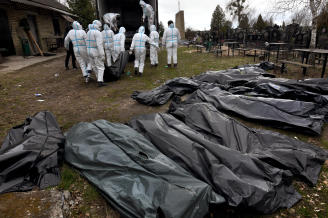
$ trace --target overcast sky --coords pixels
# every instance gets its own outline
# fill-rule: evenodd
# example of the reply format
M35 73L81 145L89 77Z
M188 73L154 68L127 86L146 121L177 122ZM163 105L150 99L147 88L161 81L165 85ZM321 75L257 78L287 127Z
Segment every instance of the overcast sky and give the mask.
M185 26L186 28L190 27L196 30L209 30L211 21L212 15L217 5L220 5L226 14L226 18L231 20L229 13L225 10L228 0L180 0L181 10L184 10L185 16ZM269 17L274 16L274 23L281 25L284 20L287 24L291 22L290 16L292 12L283 14L273 14L272 12L274 11L273 7L275 0L269 0L265 1L261 0L248 0L249 5L252 10L251 16L255 18L261 13L264 19L269 19ZM175 15L178 11L178 0L158 0L159 8L159 21L162 21L165 26L167 26L167 22L171 20L175 21ZM56 0L62 3L66 3L66 0ZM233 24L234 28L237 26L236 20Z
M184 10L185 14L185 27L191 27L194 29L200 30L209 29L211 20L212 14L218 4L225 10L226 5L229 0L180 0L181 6L181 10ZM178 11L178 0L158 0L159 4L159 20L163 22L166 26L168 20L172 19L174 22L175 18L175 15ZM248 2L250 2L251 8L255 9L254 16L258 16L259 13L261 13L263 17L270 17L273 10L272 7L274 1L252 0ZM279 15L275 15L274 21L279 24L281 24L283 20L290 21L289 14L283 16ZM229 18L229 13L226 13L228 16Z

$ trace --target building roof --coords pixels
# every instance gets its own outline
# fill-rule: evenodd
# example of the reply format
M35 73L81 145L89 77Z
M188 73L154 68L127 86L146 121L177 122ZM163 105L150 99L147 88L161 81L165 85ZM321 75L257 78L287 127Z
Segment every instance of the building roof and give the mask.
M64 5L60 3L56 0L12 0L10 1L24 4L37 7L46 9L58 12L64 14L72 16L74 16L74 15L70 13L69 8Z
M69 8L62 4L56 0L29 0L40 4L41 4L51 7L55 8L69 12Z

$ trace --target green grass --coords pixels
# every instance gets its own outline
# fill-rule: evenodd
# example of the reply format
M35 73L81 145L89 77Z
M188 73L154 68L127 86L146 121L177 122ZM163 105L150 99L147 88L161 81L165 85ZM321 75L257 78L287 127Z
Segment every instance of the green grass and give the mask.
M323 147L323 148L328 149L328 140L323 139L322 138L321 143Z
M86 189L84 189L83 196L84 200L90 203L94 202L94 201L99 199L100 197L100 196L98 192L95 187L94 187L90 185L86 186Z
M65 163L61 169L61 182L58 187L58 189L63 190L72 190L72 185L76 184L80 184L78 183L76 183L80 180L80 176L78 172L67 165Z

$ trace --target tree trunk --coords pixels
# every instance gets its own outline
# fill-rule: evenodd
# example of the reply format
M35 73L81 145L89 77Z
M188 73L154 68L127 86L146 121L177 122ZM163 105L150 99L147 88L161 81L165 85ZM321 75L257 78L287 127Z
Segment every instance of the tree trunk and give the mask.
M317 12L318 8L316 8L314 0L310 0L310 8L312 16L312 28L311 35L310 48L315 48L316 46L317 29Z
M317 17L318 9L320 9L316 7L314 0L310 0L310 8L312 16L312 20L311 35L310 48L316 48L316 44L317 30ZM308 60L310 64L315 64L315 54L310 54L309 59L310 60Z
M311 35L310 48L315 48L316 46L317 30L317 20L315 17L312 22L312 28Z

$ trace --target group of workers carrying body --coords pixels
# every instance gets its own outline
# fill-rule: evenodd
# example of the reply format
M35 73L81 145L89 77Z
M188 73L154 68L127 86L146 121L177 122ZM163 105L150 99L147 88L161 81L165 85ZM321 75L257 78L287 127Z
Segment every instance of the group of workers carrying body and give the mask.
M103 81L105 67L104 62L109 67L117 60L121 52L125 52L125 28L123 27L119 28L119 33L115 34L107 24L104 24L102 33L101 31L102 24L99 20L95 20L92 24L89 24L87 34L83 29L80 23L75 20L72 25L73 29L69 31L69 32L65 38L65 47L69 49L69 42L72 42L75 55L78 62L81 68L84 79L88 83L92 71L95 73L99 87L107 85ZM133 37L129 53L134 52L135 56L134 69L135 67L135 74L143 75L144 65L146 57L146 42L150 44L150 60L152 66L158 66L158 56L157 51L159 47L159 35L154 24L154 12L151 6L140 0L140 4L143 9L143 21L147 16L150 33L149 38L145 33L145 28L141 26L138 32ZM168 21L169 28L165 30L162 41L163 47L166 46L168 59L167 60L168 66L171 67L171 61L172 57L175 68L177 65L177 49L180 38L180 33L174 26L173 21Z

